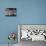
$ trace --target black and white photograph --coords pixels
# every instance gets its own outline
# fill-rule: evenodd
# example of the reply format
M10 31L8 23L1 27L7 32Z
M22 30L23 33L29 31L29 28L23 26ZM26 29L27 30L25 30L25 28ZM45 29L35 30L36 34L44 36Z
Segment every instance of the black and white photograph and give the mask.
M6 8L5 11L5 16L16 16L16 8Z
M39 43L40 46L40 43L42 44L43 42L46 42L46 25L31 25L31 24L20 24L20 25L18 25L18 33L19 35L18 34L19 42L20 42L20 46L26 46L27 45L27 46L31 46L33 44L33 46L34 46L35 43L37 45ZM28 45L27 45L28 44Z

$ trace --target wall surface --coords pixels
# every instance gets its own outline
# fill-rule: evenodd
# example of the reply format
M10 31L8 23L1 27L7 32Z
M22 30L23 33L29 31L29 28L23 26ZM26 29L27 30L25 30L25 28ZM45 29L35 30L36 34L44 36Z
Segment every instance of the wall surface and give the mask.
M16 34L18 30L17 29L17 24L46 24L46 0L0 0L0 44L7 44L8 43L8 39L7 39L9 32L16 32ZM17 16L15 17L6 17L4 13L5 8L8 8L11 7L17 8ZM17 40L16 41L17 43Z

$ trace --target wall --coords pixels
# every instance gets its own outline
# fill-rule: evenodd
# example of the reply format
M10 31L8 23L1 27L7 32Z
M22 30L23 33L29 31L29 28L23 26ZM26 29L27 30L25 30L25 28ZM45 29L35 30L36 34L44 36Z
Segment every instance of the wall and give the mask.
M7 37L9 33L10 32L16 32L17 34L17 24L46 24L46 0L0 0L0 44L5 44L6 43L7 45L8 41ZM7 9L9 7L13 7L17 8L17 16L15 17L5 17L4 11L6 7ZM17 40L16 41L17 43Z

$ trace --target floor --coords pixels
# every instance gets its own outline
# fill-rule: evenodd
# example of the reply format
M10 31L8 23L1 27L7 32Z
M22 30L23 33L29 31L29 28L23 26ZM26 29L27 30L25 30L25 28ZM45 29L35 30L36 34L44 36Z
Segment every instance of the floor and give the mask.
M25 41L26 40L21 40L20 42L20 46L46 46L46 42L44 41L34 41L32 42L31 40Z
M0 44L0 46L8 46L8 44ZM18 46L18 44L17 44L14 45L15 46ZM9 45L12 46L13 45Z
M16 44L13 46L46 46L46 42L44 41L36 41L32 42L31 40L25 41L26 40L21 40L19 44L20 45ZM8 46L8 44L0 44L0 46ZM10 44L10 46L11 46L11 45Z

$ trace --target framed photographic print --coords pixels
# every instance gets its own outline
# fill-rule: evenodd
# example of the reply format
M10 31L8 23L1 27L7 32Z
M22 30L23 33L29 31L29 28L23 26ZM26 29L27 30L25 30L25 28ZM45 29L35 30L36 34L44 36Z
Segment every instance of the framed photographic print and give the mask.
M16 16L16 8L6 8L5 11L5 16Z
M46 25L44 24L39 25L41 24L34 24L36 25L32 24L21 24L19 25L18 26L18 31L19 37L18 35L19 41L23 40L27 40L38 41L46 41Z

